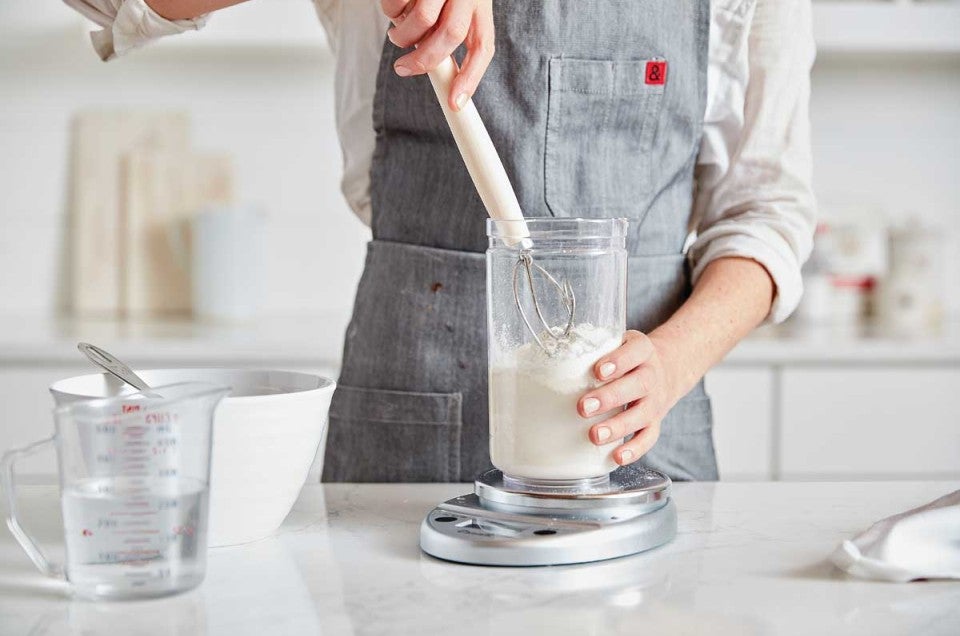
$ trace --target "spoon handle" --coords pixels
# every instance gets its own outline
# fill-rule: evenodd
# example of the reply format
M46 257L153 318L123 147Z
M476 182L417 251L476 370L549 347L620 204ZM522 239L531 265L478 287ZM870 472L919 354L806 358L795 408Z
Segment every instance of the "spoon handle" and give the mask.
M151 389L147 383L125 364L108 352L94 345L82 342L78 344L78 349L89 359L95 364L132 386L144 392L150 392Z
M454 111L449 107L448 102L451 86L457 74L457 68L453 58L448 56L441 61L437 68L428 74L441 107L469 174L490 217L496 221L508 222L501 230L509 244L529 242L529 232L523 216L519 202L499 155L472 99L467 101L460 111Z

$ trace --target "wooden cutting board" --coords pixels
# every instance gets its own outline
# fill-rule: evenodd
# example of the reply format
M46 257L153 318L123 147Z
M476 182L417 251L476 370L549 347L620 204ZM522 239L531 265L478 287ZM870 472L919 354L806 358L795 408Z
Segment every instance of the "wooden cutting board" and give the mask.
M123 264L121 305L126 316L135 318L186 315L191 312L189 256L190 240L190 218L199 210L208 204L227 204L233 200L231 160L227 155L179 151L136 150L128 154L124 162L124 199L121 229L122 234L121 259Z
M91 111L79 114L74 120L73 133L72 181L70 207L70 289L74 313L86 317L116 317L121 311L121 252L120 235L123 157L135 149L186 149L189 142L189 118L183 112Z

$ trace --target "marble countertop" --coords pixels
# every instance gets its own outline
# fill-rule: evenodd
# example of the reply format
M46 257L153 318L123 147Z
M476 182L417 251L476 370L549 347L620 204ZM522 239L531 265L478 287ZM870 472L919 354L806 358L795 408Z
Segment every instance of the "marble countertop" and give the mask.
M42 578L6 531L0 536L0 634L264 635L303 634L736 634L960 634L960 582L939 581L902 584L870 582L847 578L823 559L839 542L883 517L923 503L960 486L953 482L677 484L674 492L679 512L679 535L668 545L639 555L592 564L543 568L506 568L467 566L440 561L421 553L417 545L419 522L432 505L468 490L464 484L396 485L313 485L305 488L294 510L276 536L248 545L210 550L207 580L195 591L166 599L120 603L95 603L68 599L63 584ZM61 538L56 489L49 486L24 486L22 504L29 524L52 550Z
M48 364L87 367L87 363L76 352L76 341L85 340L99 344L118 356L142 367L170 364L213 365L286 365L337 368L341 357L343 334L350 316L332 313L319 315L264 318L249 324L228 325L192 322L188 320L116 321L0 316L0 364ZM729 365L833 363L891 363L960 364L960 320L950 320L943 325L938 333L909 338L893 336L873 327L806 326L794 324L759 329L727 355L723 363Z

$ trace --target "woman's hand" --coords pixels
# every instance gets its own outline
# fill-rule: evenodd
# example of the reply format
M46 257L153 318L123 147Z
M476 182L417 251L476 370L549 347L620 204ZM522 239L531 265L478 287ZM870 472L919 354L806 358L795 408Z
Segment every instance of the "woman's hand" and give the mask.
M638 331L631 330L625 333L624 342L619 348L598 360L594 367L594 375L603 385L584 394L577 406L582 417L593 417L628 406L625 410L606 420L591 427L589 435L593 444L604 445L636 432L633 438L613 451L613 457L618 464L627 465L637 460L651 449L658 440L661 420L678 400L676 385L664 362L662 352L663 344Z
M451 108L458 111L474 93L493 56L494 50L494 30L491 0L381 0L382 11L395 24L388 32L388 37L397 47L406 48L416 46L416 50L399 58L394 65L395 72L403 77L423 74L432 70L462 43L466 44L467 52L459 72L452 85L449 99Z

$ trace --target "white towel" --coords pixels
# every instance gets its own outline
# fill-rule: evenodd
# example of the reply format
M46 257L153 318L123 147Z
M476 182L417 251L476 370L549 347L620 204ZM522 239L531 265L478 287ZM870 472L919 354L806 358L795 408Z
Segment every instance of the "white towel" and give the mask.
M960 491L956 491L918 508L881 520L853 539L844 541L830 556L836 566L852 575L864 578L889 581L904 582L920 579L960 579Z

